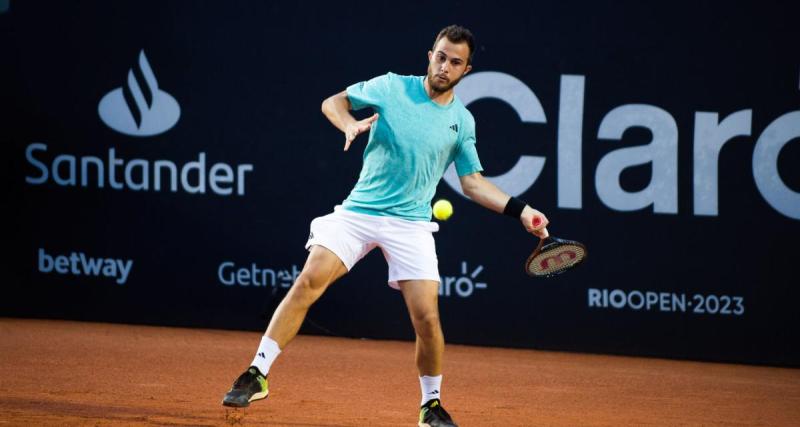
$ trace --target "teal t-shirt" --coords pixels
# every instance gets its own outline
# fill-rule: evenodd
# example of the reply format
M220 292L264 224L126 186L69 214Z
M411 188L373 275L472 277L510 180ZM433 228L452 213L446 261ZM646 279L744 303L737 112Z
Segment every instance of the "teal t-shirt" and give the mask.
M346 209L366 214L397 217L417 221L429 221L431 217L431 202L439 182L449 165L454 161L458 175L462 176L482 171L475 145L475 119L456 96L449 105L439 105L430 99L423 86L424 76L405 76L389 73L348 87L347 95L354 111L370 107L379 114L379 119L373 123L363 155L363 166L357 183L342 205Z

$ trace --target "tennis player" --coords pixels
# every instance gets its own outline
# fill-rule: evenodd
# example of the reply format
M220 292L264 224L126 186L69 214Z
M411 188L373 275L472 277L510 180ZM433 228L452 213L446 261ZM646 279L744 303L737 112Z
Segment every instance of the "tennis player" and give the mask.
M428 56L429 65L425 76L405 76L389 73L355 84L323 101L322 112L333 125L345 134L344 152L348 150L358 135L369 132L359 179L347 198L332 213L313 219L306 247L310 253L301 273L274 313L250 367L238 377L222 402L225 406L246 407L252 401L268 396L267 376L275 359L296 335L310 307L330 285L354 267L359 260L376 247L382 250L388 265L388 285L401 291L416 334L416 356L421 392L420 426L456 426L441 404L442 365L444 342L438 311L439 270L433 234L439 226L431 220L431 202L438 184L448 166L454 162L464 193L477 204L520 220L526 231L541 237L548 221L545 215L499 189L481 175L482 168L476 149L474 118L452 90L470 70L475 46L470 30L454 25L440 31ZM349 112L370 107L375 114L357 121Z

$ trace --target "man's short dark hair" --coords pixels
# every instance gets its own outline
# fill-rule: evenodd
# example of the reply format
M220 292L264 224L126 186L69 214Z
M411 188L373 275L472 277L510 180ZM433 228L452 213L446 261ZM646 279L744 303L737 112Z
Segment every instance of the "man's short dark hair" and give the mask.
M434 50L439 40L445 37L451 42L456 44L466 42L469 49L469 56L466 63L471 65L475 49L474 37L470 30L458 25L450 25L441 30L437 36L432 50Z

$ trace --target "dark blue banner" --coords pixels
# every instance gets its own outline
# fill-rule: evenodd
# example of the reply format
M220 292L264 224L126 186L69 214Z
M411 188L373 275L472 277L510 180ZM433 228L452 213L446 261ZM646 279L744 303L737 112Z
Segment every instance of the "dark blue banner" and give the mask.
M478 38L473 70L456 89L477 120L477 148L487 177L510 194L523 198L550 217L552 234L587 243L588 261L573 272L547 280L526 277L522 264L538 242L517 223L465 199L452 170L441 180L436 197L451 200L455 213L435 235L441 276L441 314L447 342L800 366L799 301L795 240L800 236L800 69L798 9L789 2L734 4L727 2L604 2L565 4L494 3L349 5L246 2L54 2L10 0L0 11L0 112L9 210L6 276L0 296L0 315L260 330L303 266L310 220L332 211L347 195L358 177L365 136L343 153L344 137L320 114L320 101L351 84L388 72L423 75L436 32L454 22L470 28ZM305 333L412 340L414 334L400 294L386 285L387 269L379 250L374 251L326 293L309 314Z

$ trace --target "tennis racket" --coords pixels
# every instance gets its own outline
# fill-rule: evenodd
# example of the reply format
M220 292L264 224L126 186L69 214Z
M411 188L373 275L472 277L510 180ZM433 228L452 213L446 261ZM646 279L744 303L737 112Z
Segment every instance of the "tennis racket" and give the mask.
M541 238L536 248L526 261L525 266L525 270L528 275L535 277L551 277L562 273L577 266L583 262L587 255L587 248L580 242L561 239L556 237L551 236L545 227L543 230L545 237ZM541 223L541 217L534 217L533 223L534 227L538 227Z

